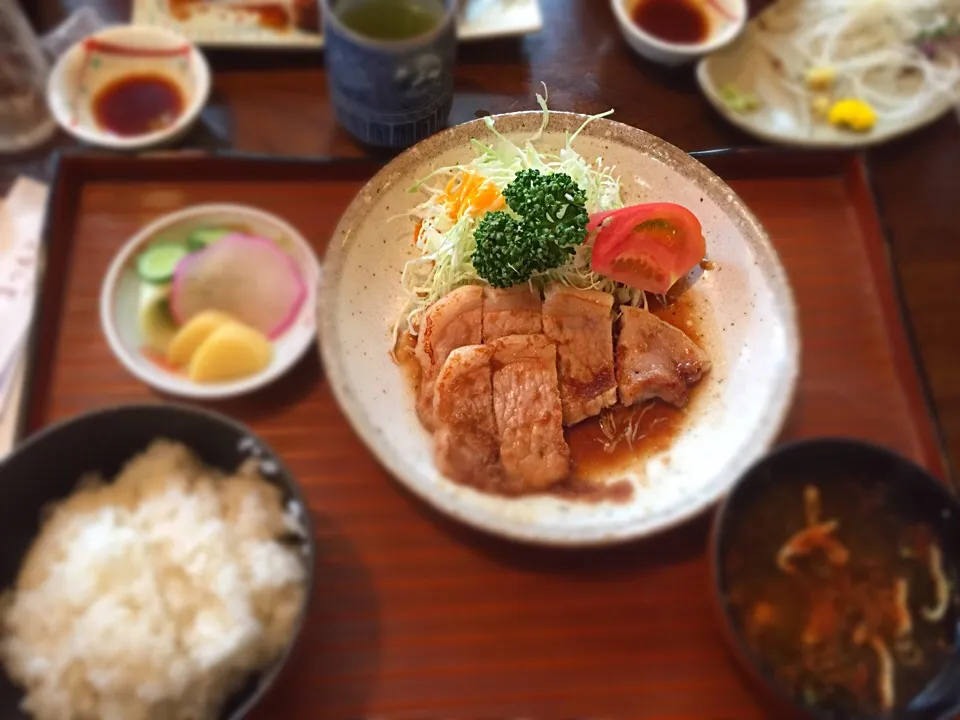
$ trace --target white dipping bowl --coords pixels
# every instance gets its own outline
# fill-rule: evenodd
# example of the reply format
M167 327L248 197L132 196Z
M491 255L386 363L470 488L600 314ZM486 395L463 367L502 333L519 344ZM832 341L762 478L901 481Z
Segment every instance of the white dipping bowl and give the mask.
M271 383L292 367L314 343L316 332L316 303L320 274L320 264L309 243L293 226L276 216L252 207L232 204L210 204L195 206L163 216L142 229L126 243L111 264L101 290L100 309L101 325L111 351L125 368L141 381L162 392L197 399L222 399L250 393ZM152 243L172 233L187 235L192 229L219 225L244 226L251 234L270 239L286 238L285 249L292 255L307 287L307 296L295 320L283 334L271 341L274 352L270 365L258 374L237 380L218 383L199 383L192 381L184 374L164 367L143 352L144 341L139 328L139 301L142 282L135 267L137 256Z
M211 85L210 69L202 53L186 38L170 30L148 26L126 25L108 28L80 40L59 58L50 75L47 87L47 100L55 120L65 131L83 142L118 150L133 150L170 143L182 136L195 121L208 98ZM116 134L100 126L93 113L94 100L102 89L125 76L142 74L159 75L176 85L184 98L183 110L171 125L145 134L126 136Z
M666 66L677 66L692 62L731 43L744 29L748 14L747 0L694 0L702 5L710 24L707 39L699 43L676 43L661 39L645 31L636 25L631 17L632 9L646 0L611 0L611 7L622 34L632 49L645 58Z

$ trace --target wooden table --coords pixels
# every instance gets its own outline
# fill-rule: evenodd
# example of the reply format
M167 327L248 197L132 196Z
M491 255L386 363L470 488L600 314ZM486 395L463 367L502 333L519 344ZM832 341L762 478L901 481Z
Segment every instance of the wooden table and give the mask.
M622 40L606 0L541 0L546 29L530 38L461 45L455 79L457 95L451 122L470 120L480 109L493 113L534 107L534 94L546 82L553 108L591 113L616 108L615 119L649 131L688 151L759 144L721 119L699 94L690 69L666 70L636 57ZM922 361L951 457L960 466L960 374L953 369L960 354L960 336L955 330L960 309L960 211L960 124L952 113L929 128L870 152L868 157ZM209 53L215 73L211 101L200 125L185 144L289 155L356 156L364 152L337 126L330 108L322 53L274 53L229 51ZM121 22L129 17L129 0L25 0L35 23L44 30L52 27L71 10L84 5L98 6L105 19ZM43 175L52 147L70 143L62 138L48 147L0 166L0 186L22 171Z
M462 46L456 73L457 95L452 122L468 120L481 110L495 112L531 108L540 82L548 84L552 108L592 113L615 107L617 119L652 132L687 150L757 144L718 117L698 94L689 69L668 72L635 58L623 43L604 0L542 0L546 23L544 32L528 39ZM951 372L951 360L960 354L954 319L960 306L954 292L960 278L960 205L956 193L960 176L960 126L952 115L916 135L870 153L869 160L926 369L954 458L960 456L960 381ZM252 52L211 53L215 74L213 96L201 124L186 144L288 155L356 156L363 153L333 121L320 54L286 55ZM649 544L568 558L506 544L478 540L444 521L444 527L464 553L479 554L483 566L507 565L520 593L534 574L546 574L548 586L567 577L584 577L580 598L587 613L602 606L603 582L631 563L649 564L660 587L677 593L678 605L693 607L675 579L695 561L685 548L702 545L707 525L701 520L662 538L656 553L648 554ZM542 663L533 669L528 660L535 648L519 646L511 671L526 673L527 692L556 698L556 715L587 711L597 699L574 694L578 688L555 688L555 675ZM649 664L643 681L660 707L677 709L684 704L658 664ZM344 651L336 660L344 674L360 673L360 654L348 648L378 642L360 635L349 623L336 629ZM417 566L393 568L406 593L421 591L410 569L457 574L458 567L437 568L430 565L431 547L415 548ZM493 692L497 677L452 664L441 671L463 684L463 693L477 695L485 682ZM43 173L51 147L0 167L0 186L17 172ZM38 0L34 21L46 29L81 0ZM491 627L489 632L531 639L536 618L518 616L512 626ZM678 647L664 655L663 662L721 662L712 655L684 656L683 627L678 627ZM621 635L625 618L611 616L603 622L604 641ZM715 696L718 708L736 706L736 698L719 686L702 688ZM127 0L100 0L108 17L124 19ZM597 678L620 678L624 669L605 664L590 668ZM647 617L639 630L631 623L631 640L646 641L643 628L656 625L659 619ZM438 612L427 593L420 593L419 613ZM534 641L548 647L558 640L549 631ZM410 697L419 697L427 688L404 687ZM457 624L455 606L440 620ZM343 584L363 584L364 578L342 577ZM614 679L628 688L636 678ZM479 582L471 592L481 595L486 590ZM382 550L395 559L393 546ZM299 702L291 697L286 710ZM462 580L476 583L480 576Z

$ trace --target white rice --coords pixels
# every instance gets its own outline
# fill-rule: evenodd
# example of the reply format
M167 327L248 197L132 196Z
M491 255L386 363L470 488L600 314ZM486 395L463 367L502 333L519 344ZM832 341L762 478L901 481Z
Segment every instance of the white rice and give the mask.
M250 464L228 479L202 465L184 446L158 440L143 454L131 461L112 485L86 480L83 488L53 509L25 559L14 589L6 597L0 616L0 658L12 678L27 691L22 708L40 720L199 720L216 717L224 700L252 673L275 660L289 640L304 597L305 569L300 548L283 541L299 523L284 507L279 490L261 478Z

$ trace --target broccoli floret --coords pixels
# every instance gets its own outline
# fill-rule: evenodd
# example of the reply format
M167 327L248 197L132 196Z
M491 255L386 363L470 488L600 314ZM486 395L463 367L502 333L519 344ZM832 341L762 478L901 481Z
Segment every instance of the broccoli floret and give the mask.
M527 281L534 275L563 265L585 239L588 216L585 208L586 196L569 175L562 173L543 175L537 170L525 170L520 172L504 190L504 197L512 214L502 211L489 212L483 217L475 233L477 246L471 260L477 273L495 287L505 288Z

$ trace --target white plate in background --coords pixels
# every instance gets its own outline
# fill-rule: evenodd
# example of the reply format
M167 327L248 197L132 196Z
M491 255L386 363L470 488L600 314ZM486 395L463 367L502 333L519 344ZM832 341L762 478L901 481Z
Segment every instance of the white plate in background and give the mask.
M743 34L733 43L700 60L696 69L697 82L708 101L727 120L745 132L767 142L798 147L834 149L851 149L883 143L916 130L938 119L953 107L953 100L946 94L942 94L915 114L899 119L879 118L875 127L868 132L860 133L838 128L825 122L804 122L799 105L800 101L777 77L785 70L775 67L770 56L755 39L756 23L769 13L785 12L795 5L796 0L779 0L747 24ZM724 102L721 89L730 84L742 93L752 94L762 101L760 107L750 112L736 112Z
M168 10L168 0L133 0L132 22L138 24L156 25L177 31L198 45L209 47L259 47L267 49L323 48L323 38L320 33L297 29L278 31L263 27L254 16L227 10L195 13L185 20L177 20ZM542 30L543 21L539 0L467 0L458 27L459 39L467 41L526 35Z

